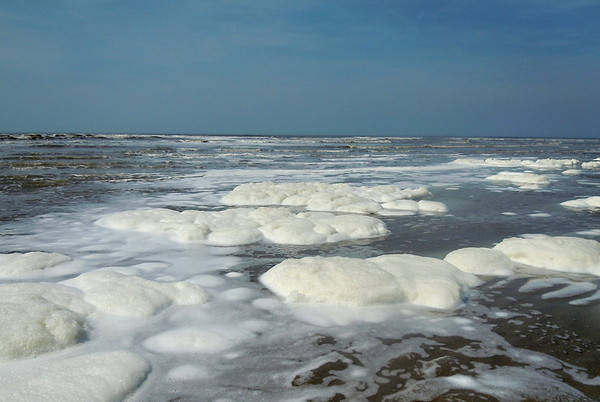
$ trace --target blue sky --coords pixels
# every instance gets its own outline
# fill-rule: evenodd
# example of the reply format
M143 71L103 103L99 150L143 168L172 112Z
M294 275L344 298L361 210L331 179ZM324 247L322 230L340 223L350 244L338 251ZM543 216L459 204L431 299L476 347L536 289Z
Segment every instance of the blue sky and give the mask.
M143 0L5 0L0 3L0 131L49 131L300 135L399 135L600 137L600 0L443 0L325 0L317 1L255 0Z

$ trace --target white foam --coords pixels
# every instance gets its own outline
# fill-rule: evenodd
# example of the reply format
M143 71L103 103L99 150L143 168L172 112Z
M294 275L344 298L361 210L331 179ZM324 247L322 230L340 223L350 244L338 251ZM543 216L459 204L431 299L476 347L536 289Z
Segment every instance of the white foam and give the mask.
M491 176L487 177L486 176L486 180L509 183L517 186L521 188L530 189L535 189L540 188L549 184L549 180L546 176L532 173L514 172L503 171Z
M148 349L160 353L215 353L226 349L232 346L233 342L220 334L215 332L196 328L181 328L162 333L154 336L146 340L143 344Z
M568 176L575 176L580 174L583 172L579 169L567 169L562 172L563 175Z
M64 284L81 289L84 293L84 300L103 312L116 315L145 317L153 315L173 304L182 305L198 304L205 303L208 299L208 295L200 286L187 282L174 282L170 283L153 281L134 276L128 276L107 270L103 271L95 271L83 274L73 279L64 282Z
M446 309L454 308L460 304L466 296L469 287L481 283L475 276L463 272L441 260L411 255L386 255L365 260L353 258L337 257L308 257L301 259L288 259L273 267L260 277L260 281L272 291L289 302L298 303L321 303L352 306L361 306L402 303L407 302L428 307Z
M165 234L180 242L198 242L212 245L227 246L250 244L262 241L283 244L309 245L335 242L352 239L380 237L389 233L384 223L376 218L360 215L336 215L331 213L303 212L295 214L289 208L279 208L264 207L260 208L237 208L216 212L196 211L192 210L181 212L165 209L152 209L129 211L113 214L100 220L99 224L116 229L129 230Z
M418 202L414 200L396 200L388 202L382 204L382 207L386 209L396 210L400 210L410 212L419 212L420 208Z
M586 198L565 201L559 204L565 207L574 209L579 210L596 210L600 209L600 196L594 196Z
M196 275L187 279L186 281L192 283L196 284L203 287L209 287L209 288L221 286L225 283L225 280L221 277L213 275L207 275L199 274L201 275Z
M143 343L144 347L155 352L164 354L215 353L228 349L242 341L252 338L254 336L250 331L225 327L214 327L209 329L192 327L184 327L160 333L149 338Z
M542 294L542 299L555 299L570 298L591 292L597 289L597 286L589 282L575 282L565 278L544 278L540 279L532 279L518 289L521 292L535 292L548 289L557 286L561 286L559 289ZM573 303L570 304L578 304L577 300Z
M377 264L364 260L339 257L308 257L299 260L289 259L273 267L260 277L260 281L272 291L290 302L304 302L358 305L384 304L404 302L407 298L402 289L395 280L393 275L377 266Z
M528 214L528 216L536 218L543 218L552 217L552 215L548 213L541 212L538 212L534 213Z
M90 307L81 301L81 295L76 291L64 286L45 283L21 283L0 285L0 359L15 359L34 356L51 351L60 350L78 343L86 335L85 315L91 311Z
M519 167L523 166L523 161L518 159L487 158L483 159L479 158L459 158L449 163L457 165L461 165L477 167Z
M576 159L553 159L549 158L533 160L510 159L498 158L487 158L483 159L477 158L459 158L450 163L454 164L478 167L499 167L503 168L512 167L523 167L542 170L555 169L560 169L573 168L579 165L580 161Z
M210 377L210 371L206 368L202 366L188 364L176 367L172 369L167 373L167 377L172 380L177 381L190 381Z
M591 229L589 230L585 230L576 232L576 234L580 235L589 236L596 236L600 237L600 229Z
M506 254L513 262L526 265L553 270L586 273L600 275L600 245L597 241L581 238L561 236L554 237L546 236L537 236L525 238L507 238L493 248Z
M597 158L592 161L584 162L583 162L581 166L583 169L596 170L600 169L600 158Z
M269 205L302 206L311 211L322 211L369 214L379 213L387 215L386 210L398 210L418 212L447 212L447 207L441 203L409 201L431 196L430 192L424 187L405 189L392 185L386 185L371 187L363 186L357 187L342 183L333 184L321 183L283 183L264 182L244 184L236 187L222 198L222 202L227 205Z
M246 288L232 288L234 289L229 289L220 293L220 297L225 300L233 302L238 302L251 300L255 296L255 292L253 290Z
M215 160L189 178L128 183L135 191L115 193L104 204L71 203L59 212L7 224L12 235L4 237L3 250L40 250L65 252L86 265L80 271L108 267L153 280L191 281L209 290L212 297L210 304L186 306L172 305L154 317L139 319L107 315L93 307L88 322L91 330L83 343L30 359L0 364L0 376L21 375L23 367L39 375L46 362L66 359L77 354L121 348L136 352L153 364L153 370L139 393L113 396L86 387L88 394L71 396L64 387L56 399L41 386L42 395L21 399L90 400L96 395L104 400L174 400L201 394L206 400L266 399L271 400L325 400L334 398L363 399L375 395L395 399L429 400L446 396L487 394L490 399L519 399L563 396L560 381L566 378L571 385L589 391L582 384L594 371L559 361L562 355L551 361L538 359L535 352L512 346L496 328L507 324L486 319L495 308L475 297L464 309L446 312L414 307L408 303L358 307L341 305L286 303L254 282L254 276L266 264L274 265L283 259L323 252L327 255L370 256L383 250L425 249L434 254L448 247L463 247L473 239L472 232L467 238L440 233L433 239L426 234L433 229L448 231L448 226L433 226L439 219L427 219L405 226L402 219L385 219L407 233L384 243L357 247L357 243L311 248L264 246L239 249L173 243L166 236L114 231L89 225L102 214L126 208L157 206L197 209L221 209L220 199L225 191L250 180L335 180L367 184L391 182L403 187L416 183L443 183L437 186L460 185L477 199L482 170L465 171L452 166L431 164L450 155L444 153L419 163L426 166L406 167L414 158L395 154L385 168L370 163L367 156L355 164L352 158L324 167L309 156L327 149L315 142L311 150L299 141L301 152L286 161L305 160L313 164L305 169L280 171L281 158L265 163L248 152L247 163L238 156L223 170L212 138L208 137L210 158ZM191 328L227 335L214 327L229 326L257 334L246 343L235 343L219 352L157 352L147 349L142 343L153 336L179 328ZM527 336L530 321L524 316L541 314L536 307L551 315L553 303L543 302L540 295L512 294L514 303L523 304L520 332L510 337ZM486 214L500 216L501 211L515 211L530 228L535 222L527 214L537 210L550 211L545 205L506 204L506 197L493 198ZM322 384L290 385L299 369L310 368ZM93 368L82 366L80 371L71 373L71 378L57 377L55 388L85 378ZM474 388L476 393L445 386L448 372L464 376L456 380ZM574 194L561 186L578 184L556 171L556 193ZM584 218L575 216L568 230L589 229ZM515 284L513 277L493 284L492 293ZM195 141L189 154L201 159L204 145ZM530 380L520 370L540 374L536 387L529 387ZM482 220L463 211L464 218L476 227ZM512 312L496 313L502 320L521 317ZM35 381L17 383L21 390L37 386ZM0 399L12 400L15 395L7 394L4 381ZM446 356L427 353L434 348L449 350ZM84 292L71 287L78 301L82 300ZM565 332L553 327L544 329L550 335ZM151 149L151 142L137 141L142 147ZM64 269L60 265L41 272ZM142 191L150 186L161 191ZM600 240L592 234L579 236ZM399 395L390 395L396 385ZM143 266L143 262L164 264ZM106 386L97 378L96 386ZM554 322L562 327L560 316ZM542 292L557 290L560 285ZM512 319L509 327L519 323ZM506 366L505 373L496 369ZM63 366L53 366L60 372Z
M526 292L524 293L535 292L547 289L559 285L567 285L571 282L565 278L543 278L541 279L532 279L530 280L519 288L519 292Z
M417 213L432 214L444 214L448 212L448 208L444 203L428 200L421 200L417 201L413 200L395 200L397 201L387 202L380 205L385 209L379 211L378 214L388 216L412 214Z
M594 301L599 300L600 300L600 291L596 291L595 293L588 297L570 301L569 304L574 305L586 305Z
M496 250L485 248L478 248L470 247L456 250L447 254L444 260L454 265L462 271L480 275L507 276L514 273L513 264L502 252Z
M514 314L509 312L503 311L492 311L490 314L491 317L498 318L504 318L502 319L510 318L514 316Z
M552 400L558 395L567 400L576 400L585 399L585 395L576 389L566 384L561 380L537 371L519 367L500 367L481 371L477 376L473 377L462 375L454 375L428 381L430 386L420 385L423 390L436 389L440 393L439 387L434 386L434 382L447 382L450 389L456 388L469 389L478 392L485 390L486 394L492 395L502 400L524 400L532 398L543 400ZM419 399L435 399L436 394L421 394ZM411 400L411 394L403 391L402 395ZM422 391L415 388L417 392Z
M556 170L568 168L573 168L579 165L580 161L576 159L559 159L546 158L542 159L537 159L536 161L524 160L522 164L526 167L543 170L550 169L556 169Z
M295 304L287 304L285 311L288 315L291 310L292 315L297 319L308 324L321 327L346 326L358 322L377 323L381 323L387 320L398 311L399 305L354 306L345 305L293 303Z
M596 290L597 286L591 283L587 282L583 282L577 283L573 282L562 288L551 292L546 293L541 297L544 299L556 299L569 298L577 296Z
M406 254L391 254L368 259L387 271L392 273L396 279L405 288L410 303L435 308L448 309L456 307L462 303L469 295L469 289L482 283L476 276L459 270L451 264L439 259Z
M66 262L71 261L71 258L65 255L57 253L35 252L30 252L26 253L20 253L0 254L0 277L17 277L45 270Z
M448 212L448 207L444 204L440 202L428 200L420 200L419 202L418 200L419 211L422 212L440 213L444 213Z
M150 370L150 366L144 359L133 353L125 351L113 351L73 357L54 362L40 362L28 367L14 367L8 366L0 367L0 400L9 401L110 401L123 400L133 392L145 379Z

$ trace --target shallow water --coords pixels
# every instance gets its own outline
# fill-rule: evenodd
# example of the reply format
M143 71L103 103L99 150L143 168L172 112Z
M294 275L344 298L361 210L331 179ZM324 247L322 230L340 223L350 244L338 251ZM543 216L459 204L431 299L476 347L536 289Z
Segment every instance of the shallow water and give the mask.
M0 284L27 282L62 282L83 273L105 268L151 280L194 282L211 295L208 304L172 305L149 317L128 319L96 311L85 319L89 334L76 345L24 359L0 362L0 381L6 387L15 368L32 371L39 362L53 364L71 357L124 349L144 358L152 367L144 381L130 388L129 400L466 400L600 400L600 299L577 302L594 295L600 283L598 276L542 270L520 270L510 278L487 278L457 310L445 311L407 305L356 307L285 304L257 281L258 276L285 259L311 256L368 258L384 254L406 253L439 258L461 247L491 247L506 238L526 234L572 236L600 240L600 213L592 211L574 211L559 205L565 200L600 195L600 170L582 170L579 175L565 176L560 168L539 170L526 166L504 167L452 164L458 158L537 160L545 158L587 161L600 157L600 140L415 138L302 138L159 135L0 134L0 252L54 251L74 258L66 269L49 269L31 276L0 279ZM232 247L173 242L166 237L145 233L112 230L95 224L98 219L115 212L144 208L223 210L220 198L239 184L262 181L347 183L364 186L392 184L404 187L426 186L433 194L432 199L447 204L448 214L381 216L391 233L383 237L305 246L265 243ZM196 329L208 339L215 334L224 342L199 346L171 341L154 350L147 339L179 329ZM528 172L545 175L551 183L539 189L524 189L516 185L485 180L500 171ZM45 385L60 387L60 379ZM19 390L8 389L18 400Z

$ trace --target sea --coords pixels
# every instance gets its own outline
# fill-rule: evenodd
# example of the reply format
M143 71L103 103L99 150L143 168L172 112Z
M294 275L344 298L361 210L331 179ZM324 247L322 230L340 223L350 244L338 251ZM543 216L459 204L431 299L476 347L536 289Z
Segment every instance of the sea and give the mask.
M0 400L253 401L495 401L600 400L600 275L547 269L521 269L504 276L479 276L481 281L455 309L438 309L407 303L361 306L288 301L261 283L260 276L285 260L309 257L345 257L363 259L396 253L443 259L451 251L467 247L492 248L506 238L537 235L574 237L600 241L600 214L597 209L569 209L560 203L600 195L600 139L385 137L321 137L60 133L0 133L0 254L59 253L70 261L17 275L3 275L0 267L0 332L6 339L0 347ZM354 187L397 186L401 188L427 187L432 199L448 207L443 213L407 213L375 215L388 229L389 235L312 244L282 244L266 240L248 244L222 246L200 242L182 242L160 233L111 228L98 223L102 218L126 211L159 209L217 212L233 208L221 199L241 184L266 183L344 183ZM141 291L133 285L138 278L153 284L183 283L205 292L194 300L149 287ZM543 176L543 183L488 179L502 172ZM77 278L97 272L120 274L104 288ZM58 339L70 324L78 325L76 338ZM148 300L157 300L149 311L134 310Z

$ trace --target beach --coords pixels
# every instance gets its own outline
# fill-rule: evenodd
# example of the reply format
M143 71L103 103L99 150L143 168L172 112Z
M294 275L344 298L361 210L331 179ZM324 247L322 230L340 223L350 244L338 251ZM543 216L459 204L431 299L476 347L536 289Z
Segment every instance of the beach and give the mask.
M372 400L597 400L600 396L600 243L600 139L393 137L309 137L54 133L0 133L0 399L177 401L227 400Z

